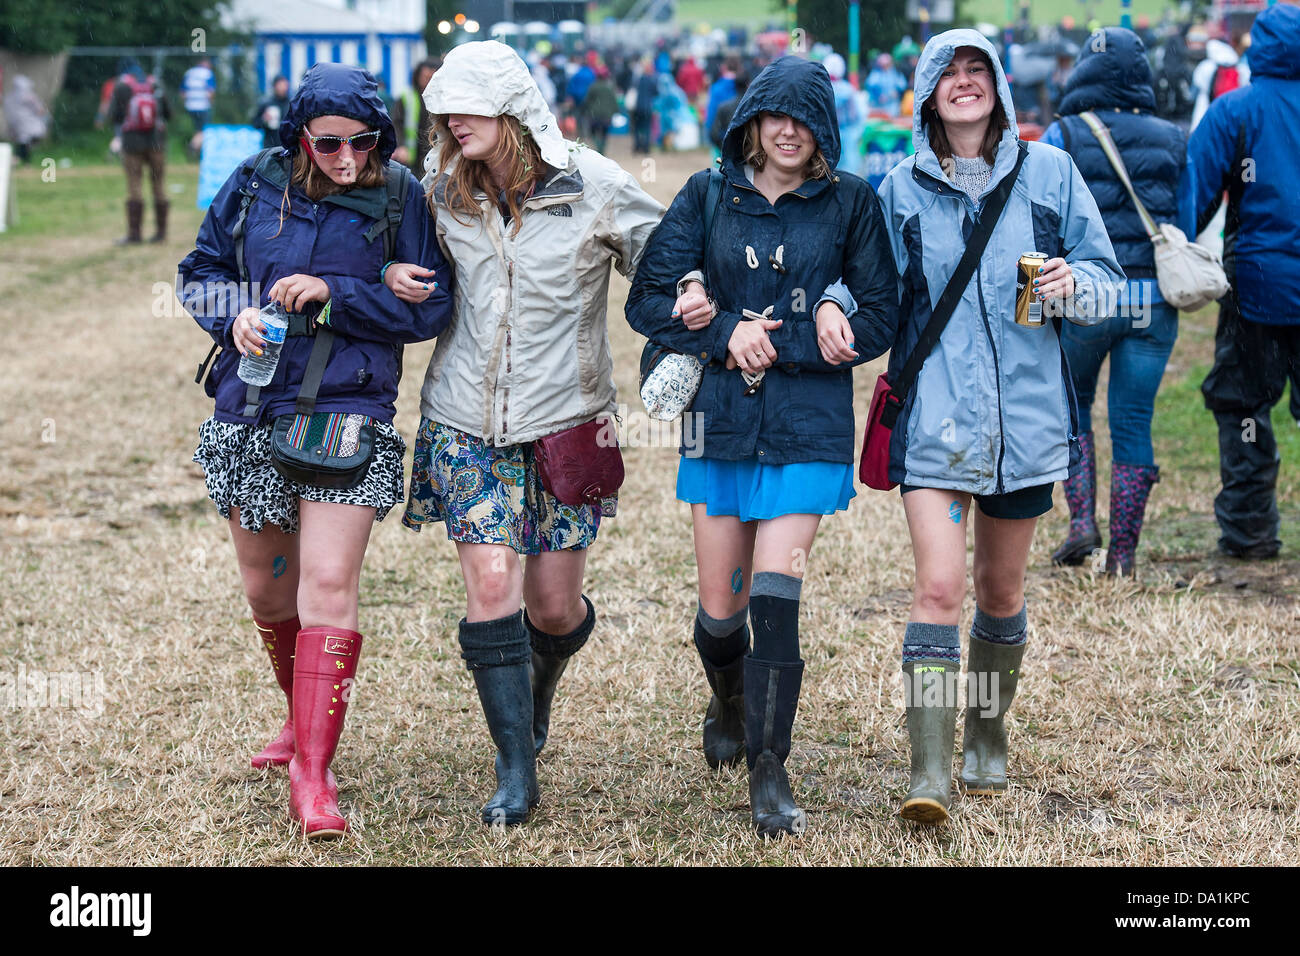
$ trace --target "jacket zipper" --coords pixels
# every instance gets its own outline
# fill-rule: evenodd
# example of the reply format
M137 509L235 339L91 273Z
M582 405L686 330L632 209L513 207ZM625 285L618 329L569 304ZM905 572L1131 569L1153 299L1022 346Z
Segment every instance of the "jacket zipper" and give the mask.
M981 270L977 268L976 272L977 282L977 288L984 328L988 338L994 362L995 374L995 383L997 395L999 428L999 448L996 466L996 494L1004 494L1002 470L1005 451L1005 431L1001 390L1000 364L996 347L992 335L983 295Z
M508 433L508 414L509 384L502 389L502 405L501 409L502 421L501 436L503 440ZM512 328L507 319L505 348L506 374L510 375L512 368ZM511 306L513 302L513 260L507 257L507 268L510 302Z
M999 434L999 449L995 469L996 479L995 494L1005 494L1002 471L1005 452L1005 433L1001 384L1000 365L997 349L992 334L982 287L982 271L976 267L977 291L983 324L993 357L998 408ZM950 185L940 182L925 170L916 170L935 184L935 192L939 195L943 195L945 189L953 189ZM979 212L974 200L967 194L952 190L962 196L969 207L976 210L973 220L972 230L979 225Z

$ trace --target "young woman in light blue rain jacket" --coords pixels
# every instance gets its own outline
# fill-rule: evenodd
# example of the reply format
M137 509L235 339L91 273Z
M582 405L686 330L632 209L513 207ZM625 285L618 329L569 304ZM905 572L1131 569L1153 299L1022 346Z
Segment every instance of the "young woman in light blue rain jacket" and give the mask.
M976 606L970 644L968 687L976 688L966 711L962 781L968 793L992 793L1006 788L1006 734L1002 721L1016 688L1027 633L1023 581L1036 519L1051 508L1052 483L1065 479L1078 456L1076 402L1057 333L1060 320L1093 325L1109 314L1122 274L1094 199L1069 156L1057 148L1031 142L1007 204L947 327L923 366L892 432L889 474L902 488L917 569L913 603L903 645L904 684L912 762L911 787L899 813L905 818L930 824L948 820L960 653L958 626L966 588L966 529L974 498L974 576ZM930 39L917 66L913 136L916 152L889 172L880 190L900 285L902 315L889 362L889 380L895 383L955 268L987 199L1015 168L1020 146L1010 89L993 47L975 30L952 30ZM1049 257L1036 287L1046 318L1038 328L1016 324L1017 261L1032 250Z

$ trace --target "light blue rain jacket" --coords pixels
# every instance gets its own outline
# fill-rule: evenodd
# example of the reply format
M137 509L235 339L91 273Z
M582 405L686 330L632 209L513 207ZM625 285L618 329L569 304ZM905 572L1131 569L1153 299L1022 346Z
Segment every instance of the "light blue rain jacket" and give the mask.
M1031 250L1065 258L1072 268L1077 292L1066 304L1066 320L1092 325L1111 314L1123 275L1092 195L1067 152L1031 141L1020 175L978 266L937 346L928 357L892 431L890 480L915 486L957 490L980 495L1001 494L1066 478L1078 457L1076 400L1054 323L1035 328L1017 325L1014 319L1018 256ZM900 284L902 314L897 338L890 353L888 378L895 382L961 256L981 207L1016 162L1018 130L1009 86L993 46L975 30L952 30L930 39L918 60L913 129L915 153L892 168L879 189ZM992 175L978 204L946 178L922 125L922 108L958 47L984 50L994 65L998 94L1010 124L998 147ZM834 287L826 294L851 309L853 300Z

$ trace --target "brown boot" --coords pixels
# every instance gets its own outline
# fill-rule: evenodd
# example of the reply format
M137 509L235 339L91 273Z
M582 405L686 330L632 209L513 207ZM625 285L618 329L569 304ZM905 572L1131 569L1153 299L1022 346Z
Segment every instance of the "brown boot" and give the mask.
M155 200L154 204L156 224L156 232L149 241L152 243L159 243L164 242L166 238L167 218L169 206L169 201L165 200Z
M126 204L127 226L127 235L115 241L116 245L136 244L142 241L141 234L144 204L142 200L128 200Z

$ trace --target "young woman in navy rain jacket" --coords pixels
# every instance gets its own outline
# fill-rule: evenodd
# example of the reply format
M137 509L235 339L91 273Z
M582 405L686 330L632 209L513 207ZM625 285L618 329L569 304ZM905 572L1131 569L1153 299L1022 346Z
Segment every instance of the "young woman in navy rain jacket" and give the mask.
M704 377L686 425L701 437L702 456L681 458L676 495L691 504L700 589L694 639L713 693L704 722L704 751L711 767L748 757L753 822L763 837L801 832L806 819L794 802L785 768L802 676L797 620L804 566L822 516L846 508L853 493L854 426L851 366L879 356L895 338L898 288L878 197L863 179L835 170L840 150L832 85L821 65L787 56L760 72L737 106L722 147L721 186L710 234L706 235L704 206L711 172L696 173L679 193L650 242L634 280L625 311L632 326L651 340L700 358ZM815 320L811 308L826 285L841 274L860 306L851 323L831 305Z
M986 699L967 699L962 782L969 793L993 793L1006 788L1007 739L1003 721L1019 679L1027 632L1024 576L1037 517L1051 509L1051 487L1078 461L1076 404L1055 326L1058 319L1092 325L1106 316L1122 275L1096 203L1067 153L1031 141L1007 204L948 325L920 371L892 431L889 476L900 484L916 563L914 596L903 644L903 671L911 756L911 785L899 814L922 824L948 820L960 655L958 628L966 587L968 515L973 511L975 612L969 654L969 686L991 692ZM896 267L903 286L901 323L890 355L889 374L896 381L963 253L973 222L1002 180L1013 171L1021 147L1008 83L991 44L974 30L951 30L929 40L917 64L913 133L916 154L893 167L880 189ZM1035 285L1047 320L1037 329L1015 323L1018 257L1031 250L1049 256Z
M209 495L229 525L253 617L289 706L289 717L277 739L253 759L254 766L289 764L291 812L309 838L341 835L348 827L337 806L337 784L329 767L341 732L362 643L358 627L358 580L371 526L402 498L404 443L392 425L403 344L433 338L451 318L445 267L418 182L402 167L409 181L393 253L398 257L431 265L443 280L433 295L420 304L401 303L382 283L383 239L365 234L386 219L385 165L396 146L394 129L369 72L336 64L318 64L307 73L279 129L283 150L260 154L260 161L235 171L215 198L200 229L195 248L180 265L178 278L183 304L222 349L206 385L216 402L214 415L202 425L195 460L204 467ZM274 418L293 411L318 323L336 334L318 393L316 412L341 414L345 431L369 418L377 430L373 457L361 484L349 489L322 488L284 479L270 463L270 434ZM258 406L246 407L246 386L236 375L240 356L264 345L258 308L273 300L311 319L285 340L272 382L260 390ZM244 284L240 280L234 231L246 193L251 196L243 229Z
M1108 409L1112 451L1109 534L1105 568L1108 574L1132 575L1149 491L1159 477L1150 436L1155 399L1178 329L1178 310L1163 300L1156 280L1153 247L1132 199L1081 114L1092 110L1110 132L1139 197L1155 223L1174 223L1190 236L1196 234L1190 176L1185 167L1187 134L1177 125L1154 115L1156 99L1143 41L1130 30L1114 26L1091 35L1067 81L1059 109L1060 119L1048 128L1040 141L1068 151L1097 201L1122 268L1128 278L1115 315L1093 326L1065 325L1062 338L1079 401L1081 465L1063 485L1071 519L1067 539L1053 555L1054 563L1080 565L1102 543L1095 517L1096 463L1091 414L1101 363L1109 356Z

